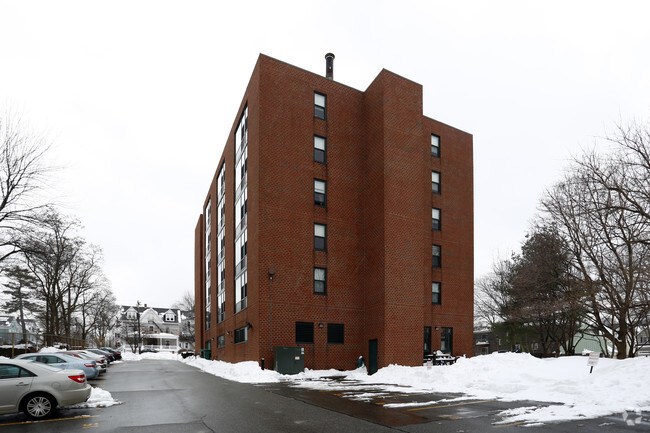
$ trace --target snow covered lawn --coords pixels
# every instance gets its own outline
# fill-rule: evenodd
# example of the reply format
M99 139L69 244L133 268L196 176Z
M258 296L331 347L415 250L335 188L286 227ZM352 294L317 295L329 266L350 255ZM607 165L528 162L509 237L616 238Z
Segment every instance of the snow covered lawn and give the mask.
M644 386L650 379L650 358L645 357L622 360L601 358L590 375L586 356L539 359L527 354L503 353L460 359L452 366L410 367L391 365L370 376L362 369L342 372L337 370L315 371L311 369L296 375L282 375L272 370L261 370L257 362L252 361L233 364L221 361L211 361L199 358L183 359L179 356L166 353L148 353L143 355L123 354L125 360L156 359L175 359L214 375L234 381L250 383L291 382L296 386L318 389L332 389L333 381L327 378L333 376L344 376L346 381L354 381L355 385L337 382L337 386L352 387L367 384L372 384L387 391L407 393L437 392L442 393L459 393L465 396L459 399L497 399L503 401L529 400L547 403L541 407L532 406L508 411L501 413L504 423L519 422L534 423L593 418L616 414L632 414L650 410L650 387ZM384 407L431 405L431 402L391 405Z

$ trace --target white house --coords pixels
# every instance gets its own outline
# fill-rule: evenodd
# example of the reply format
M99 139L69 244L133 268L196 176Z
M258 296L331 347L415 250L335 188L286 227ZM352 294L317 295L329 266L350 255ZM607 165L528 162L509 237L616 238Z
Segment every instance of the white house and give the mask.
M175 352L184 349L194 352L193 339L187 338L186 322L191 314L178 309L149 307L145 304L144 306L121 306L120 313L118 331L116 338L123 348L136 348Z

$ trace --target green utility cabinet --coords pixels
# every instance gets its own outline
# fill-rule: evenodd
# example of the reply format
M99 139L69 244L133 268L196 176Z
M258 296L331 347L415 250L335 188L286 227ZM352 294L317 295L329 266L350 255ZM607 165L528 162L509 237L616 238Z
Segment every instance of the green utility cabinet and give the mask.
M205 359L210 360L211 358L211 350L209 349L201 349L200 357Z
M304 371L304 347L280 346L274 348L274 370L282 374L296 374Z

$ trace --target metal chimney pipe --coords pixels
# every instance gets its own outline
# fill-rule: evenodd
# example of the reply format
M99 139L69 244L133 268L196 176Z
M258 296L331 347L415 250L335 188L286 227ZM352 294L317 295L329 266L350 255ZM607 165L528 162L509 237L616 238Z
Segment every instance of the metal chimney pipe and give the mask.
M332 80L333 80L333 62L335 57L333 53L328 53L325 55L326 63L326 78Z

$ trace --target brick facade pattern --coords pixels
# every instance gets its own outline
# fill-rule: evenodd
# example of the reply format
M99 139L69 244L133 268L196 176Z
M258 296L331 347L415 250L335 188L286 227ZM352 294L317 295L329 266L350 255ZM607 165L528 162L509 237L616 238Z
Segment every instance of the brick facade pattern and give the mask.
M195 234L196 348L203 348L210 341L212 358L234 362L265 359L265 366L272 368L274 346L296 346L295 322L314 322L314 344L304 344L306 367L314 369L351 369L359 356L369 357L369 339L378 341L377 367L391 364L422 365L424 326L431 326L433 350L440 349L440 328L453 327L453 354L471 356L473 348L473 187L472 136L422 115L422 86L383 69L365 93L261 54L259 57L202 208L212 199L212 245L216 245L216 173L226 164L226 319L216 324L217 259L212 259L212 324L205 330L205 215L199 216ZM234 315L234 133L243 108L248 107L248 248L248 307ZM313 294L313 267L327 268L327 295ZM326 165L313 161L313 135L327 138ZM327 225L327 251L314 250L314 222ZM327 324L344 324L344 344L327 344ZM323 207L314 204L314 178L327 182L327 205ZM327 96L327 119L314 117L314 91ZM439 306L431 303L431 281L441 282L443 300ZM431 230L431 207L441 208L442 231ZM432 268L431 244L442 246L442 268ZM441 172L441 194L431 193L431 170ZM440 136L441 157L430 155L431 133ZM234 344L234 330L247 325L248 341ZM217 337L226 336L225 348L217 348ZM268 270L276 271L271 279Z

